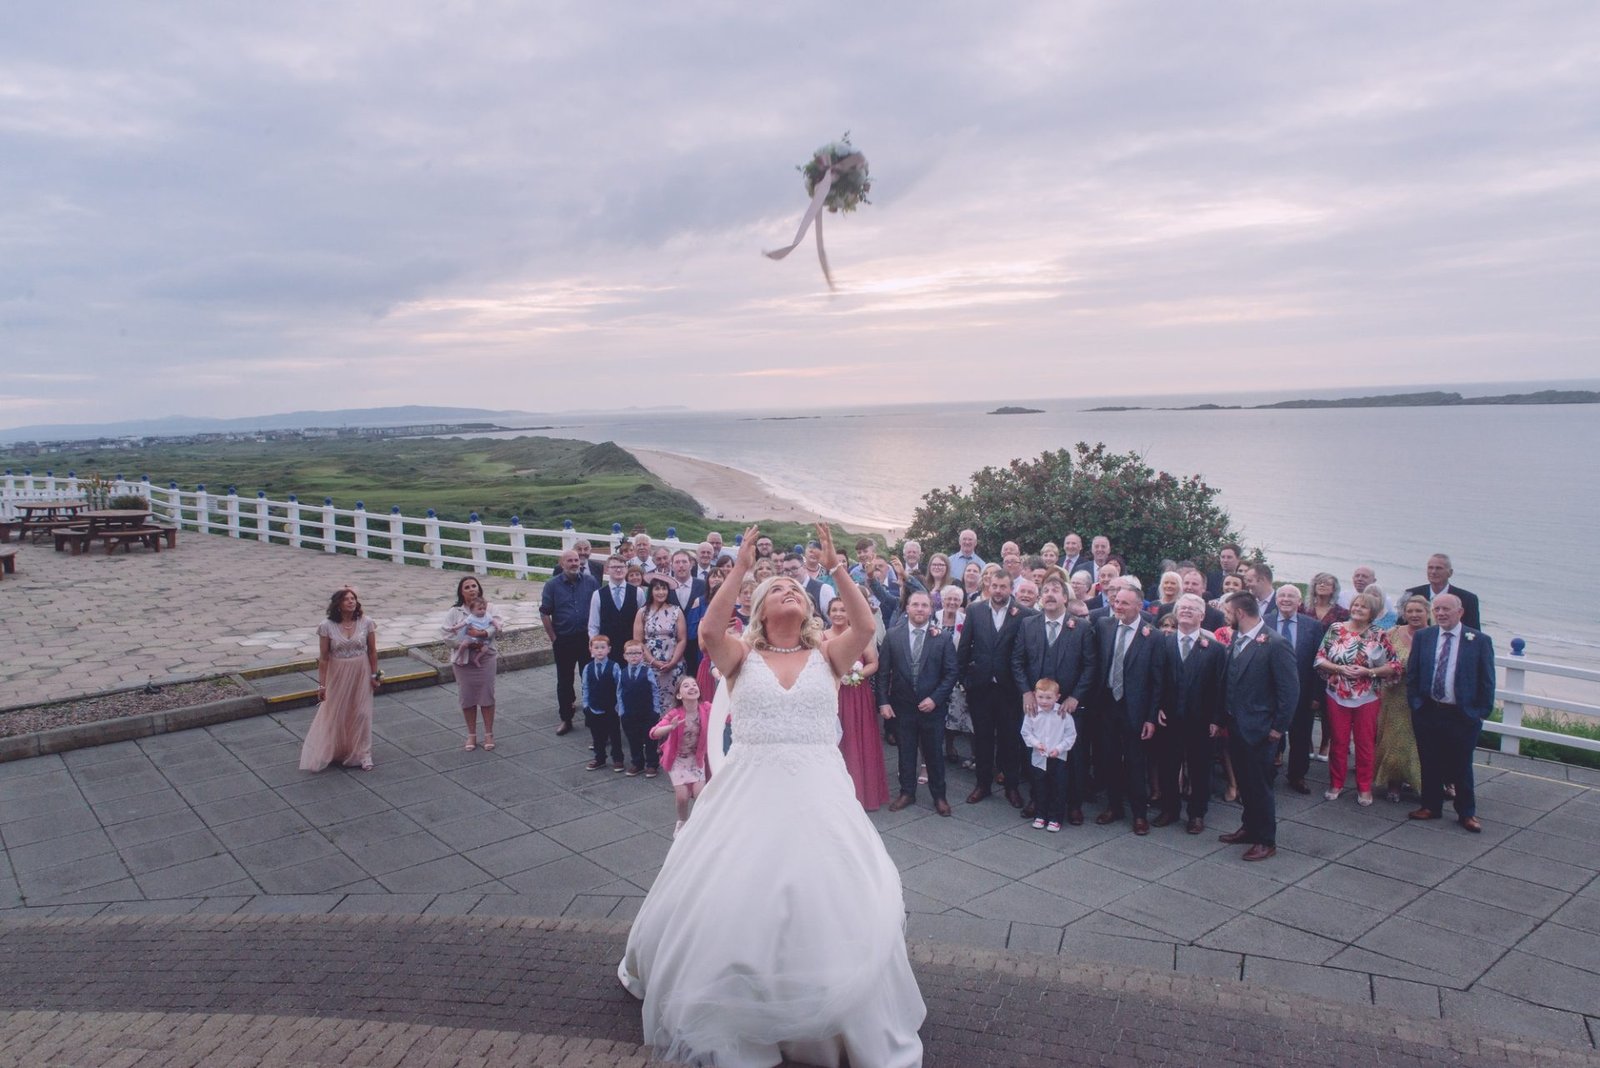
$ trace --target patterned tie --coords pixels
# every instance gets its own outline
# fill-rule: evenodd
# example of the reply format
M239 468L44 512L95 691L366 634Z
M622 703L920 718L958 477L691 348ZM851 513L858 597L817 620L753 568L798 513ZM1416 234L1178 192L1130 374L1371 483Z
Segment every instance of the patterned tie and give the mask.
M1119 624L1118 636L1110 671L1110 678L1114 699L1119 701L1123 699L1124 691L1124 677L1125 655L1132 633L1132 626L1128 624Z
M1182 635L1180 654L1182 660L1185 662L1192 649L1193 639L1192 635Z
M1060 621L1056 620L1047 620L1047 646L1053 646L1058 636L1060 625Z
M1443 647L1439 654L1434 673L1432 685L1432 697L1437 702L1443 703L1446 696L1447 670L1451 653L1453 634L1446 630L1443 634Z
M921 628L913 628L911 632L910 650L911 654L911 664L913 675L919 673L922 656L924 633Z

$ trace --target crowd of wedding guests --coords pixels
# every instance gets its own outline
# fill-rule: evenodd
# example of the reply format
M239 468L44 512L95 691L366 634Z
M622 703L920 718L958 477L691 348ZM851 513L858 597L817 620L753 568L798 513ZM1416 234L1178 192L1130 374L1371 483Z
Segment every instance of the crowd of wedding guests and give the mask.
M1328 763L1327 801L1340 799L1353 777L1357 804L1415 796L1414 820L1439 819L1448 798L1463 829L1481 831L1473 798L1472 751L1494 695L1493 644L1479 629L1478 598L1453 584L1451 562L1443 553L1428 559L1425 582L1390 595L1378 586L1373 568L1357 567L1347 587L1331 572L1313 574L1304 587L1278 582L1270 566L1227 544L1213 561L1168 560L1149 581L1130 573L1108 538L1070 534L1031 553L1008 541L988 561L974 531L966 530L951 551L927 552L913 540L888 557L870 537L857 540L851 574L872 604L880 638L840 687L841 746L863 806L901 811L925 784L937 812L948 816L947 768L972 771L971 805L998 795L1045 833L1083 823L1087 806L1099 825L1129 820L1137 836L1173 824L1190 834L1202 834L1214 791L1244 807L1242 825L1221 839L1248 847L1243 859L1262 861L1276 852L1275 781L1281 768L1288 789L1306 795L1312 760ZM697 629L710 598L728 577L733 550L715 533L694 549L670 549L641 534L604 560L583 540L562 555L559 572L544 588L540 615L556 652L561 735L583 710L595 754L590 769L650 775L658 770L653 746L634 745L625 760L617 740L646 736L689 675L707 700L719 684L715 666L698 652ZM822 570L816 544L780 548L761 536L755 566L738 592L737 630L759 582L782 576L804 588L831 635L844 628L833 577ZM640 682L633 707L596 710L584 699L595 656L607 658ZM882 745L898 747L898 783L891 799Z

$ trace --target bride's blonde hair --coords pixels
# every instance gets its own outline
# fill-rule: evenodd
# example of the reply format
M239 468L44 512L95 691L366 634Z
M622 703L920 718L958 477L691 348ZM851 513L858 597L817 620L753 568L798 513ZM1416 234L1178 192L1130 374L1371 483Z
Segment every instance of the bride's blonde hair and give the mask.
M788 583L796 587L809 602L810 596L802 585L787 575L775 575L764 580L757 586L751 601L749 622L740 637L751 648L769 647L765 634L764 607L765 598L777 583ZM813 611L802 626L800 634L800 644L807 648L819 648L822 642L823 623Z

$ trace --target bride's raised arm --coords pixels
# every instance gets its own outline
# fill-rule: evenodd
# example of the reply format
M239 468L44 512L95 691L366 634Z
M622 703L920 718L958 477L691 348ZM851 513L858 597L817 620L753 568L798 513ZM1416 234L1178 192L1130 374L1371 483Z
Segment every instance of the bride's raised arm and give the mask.
M849 673L854 663L860 659L875 636L875 624L871 609L862 591L851 579L844 564L839 558L835 549L830 528L824 523L816 523L817 539L821 548L821 565L834 579L838 596L845 606L849 625L844 633L824 645L824 652L836 677Z
M745 532L730 573L714 595L699 625L698 638L701 650L708 655L725 680L731 681L736 677L748 649L743 641L729 633L739 589L754 562L756 541L759 534L757 526L751 525Z

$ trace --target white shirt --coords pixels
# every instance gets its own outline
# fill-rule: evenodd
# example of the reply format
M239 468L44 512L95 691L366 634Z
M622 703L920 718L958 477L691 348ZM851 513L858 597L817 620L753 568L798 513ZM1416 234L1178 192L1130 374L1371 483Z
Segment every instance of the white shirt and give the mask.
M1045 768L1050 750L1057 750L1056 759L1064 759L1076 741L1077 733L1073 715L1061 715L1060 705L1052 709L1023 716L1021 728L1021 738L1030 751L1032 763L1037 767ZM1035 747L1042 744L1047 752L1040 754Z
M633 590L637 604L643 606L646 599L645 587L631 587L626 582L614 585L608 581L591 597L588 627L588 633L591 639L600 633L601 606L600 598L604 597L609 599L615 604L615 590L619 588L624 591Z
M993 604L991 600L990 607L996 632L1002 628L1010 608L1009 602L997 608Z
M1258 621L1255 627L1249 631L1241 634L1236 632L1233 639L1235 646L1240 646L1255 640L1265 627L1265 621Z
M1457 704L1455 682L1461 644L1463 640L1463 626L1459 623L1448 631L1441 629L1435 650L1434 667L1436 673L1444 650L1445 634L1451 635L1449 658L1445 665L1445 676L1443 682L1443 697L1438 699L1440 703L1452 705ZM1430 677L1425 682L1429 695L1433 697L1433 686L1434 678Z

